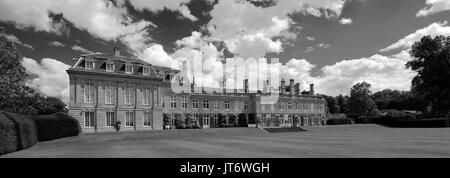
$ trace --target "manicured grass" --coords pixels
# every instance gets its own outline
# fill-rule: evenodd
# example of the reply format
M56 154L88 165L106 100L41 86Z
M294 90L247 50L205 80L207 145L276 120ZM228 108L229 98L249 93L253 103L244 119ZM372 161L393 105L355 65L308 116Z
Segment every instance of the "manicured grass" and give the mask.
M306 127L307 132L270 133L254 128L233 128L190 130L176 130L128 133L115 133L83 134L77 137L67 138L46 142L41 142L29 149L5 155L2 157L164 157L263 157L350 157L450 157L450 128L391 128L374 125L343 125L341 126Z

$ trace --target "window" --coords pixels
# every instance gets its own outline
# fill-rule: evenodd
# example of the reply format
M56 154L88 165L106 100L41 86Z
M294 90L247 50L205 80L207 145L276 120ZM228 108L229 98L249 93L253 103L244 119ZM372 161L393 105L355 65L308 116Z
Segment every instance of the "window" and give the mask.
M281 101L279 104L279 110L283 110L284 108L283 103Z
M266 104L260 104L261 108L262 111L266 110Z
M111 112L109 111L107 112L106 113L106 127L113 127L116 121L115 112Z
M143 75L150 75L150 67L143 67Z
M214 108L215 110L219 110L220 109L219 106L218 102L216 99L214 102Z
M198 100L192 100L192 108L194 109L198 109Z
M127 111L126 114L126 121L125 125L126 127L130 127L134 126L135 120L135 112L129 111Z
M203 109L209 109L209 100L203 100Z
M225 100L224 108L228 110L229 108L230 110L230 102L228 99L226 102Z
M93 70L94 68L94 61L92 60L86 60L85 63L85 69L88 70Z
M114 86L112 85L106 85L105 88L105 104L113 104L114 92Z
M292 108L292 103L290 102L288 102L288 109L291 110Z
M109 72L114 72L114 63L110 62L107 62L106 65L106 71Z
M244 109L247 110L248 110L249 104L248 100L247 102L246 100L244 103Z
M182 109L187 109L187 96L182 96Z
M130 64L126 64L125 71L125 73L129 74L133 74L133 66Z
M84 84L84 103L93 103L95 94L95 93L94 89L95 91L94 84L89 82Z
M134 93L132 88L130 87L126 87L125 90L125 103L126 105L130 105L132 104L133 96Z
M299 110L299 103L297 101L295 104L295 110Z
M177 104L176 101L176 95L172 95L171 98L170 105L172 110L173 109L177 107L176 104Z
M144 112L144 116L143 120L144 120L143 126L146 127L150 127L151 125L151 113L149 112Z
M152 96L151 97L152 93L150 92L152 92L150 88L144 88L143 91L143 105L146 105L147 106L151 104Z
M203 118L203 125L210 125L210 115L204 115Z
M95 127L95 113L93 112L91 112L87 111L89 112L84 112L84 126L87 127Z

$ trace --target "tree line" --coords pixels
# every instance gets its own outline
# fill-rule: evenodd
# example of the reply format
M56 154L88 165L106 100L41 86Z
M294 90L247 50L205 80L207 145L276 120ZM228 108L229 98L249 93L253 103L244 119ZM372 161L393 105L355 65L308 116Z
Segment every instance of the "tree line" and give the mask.
M418 73L411 82L411 91L403 91L387 89L373 93L371 91L371 84L364 82L356 83L350 90L350 96L344 96L340 95L336 97L323 95L327 103L329 113L332 114L344 113L350 116L358 117L361 116L371 116L379 114L381 110L393 109L396 110L407 110L420 111L427 115L440 116L450 116L450 37L438 36L433 38L430 36L424 36L421 40L414 43L410 52L413 59L406 63L405 67Z
M21 65L22 57L13 42L7 39L3 28L0 27L0 110L27 115L51 114L59 112L67 112L66 104L58 98L44 96L32 88L25 85L30 76L26 73L26 69Z

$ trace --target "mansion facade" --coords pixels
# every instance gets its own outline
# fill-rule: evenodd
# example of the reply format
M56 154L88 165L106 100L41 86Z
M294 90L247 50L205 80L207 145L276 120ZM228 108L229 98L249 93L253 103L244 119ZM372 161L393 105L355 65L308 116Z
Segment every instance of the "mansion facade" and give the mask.
M83 132L113 132L116 121L121 121L121 131L156 130L162 130L166 123L171 129L175 124L175 118L188 114L199 121L200 125L204 128L218 127L219 114L228 117L242 115L247 121L251 117L255 117L260 121L260 125L267 127L302 126L317 125L324 121L326 110L326 101L320 96L314 94L314 85L310 84L310 91L300 92L299 84L294 84L294 80L291 79L288 87L282 79L277 103L271 104L262 104L261 99L270 94L259 92L248 92L248 80L243 81L246 88L243 93L233 92L225 92L215 93L198 92L174 93L171 89L171 80L179 71L164 67L154 66L138 59L121 56L120 51L115 50L113 54L105 53L86 54L77 59L75 65L67 70L70 81L70 91L69 114L78 120ZM193 92L195 86L191 84ZM164 123L164 118L169 120Z

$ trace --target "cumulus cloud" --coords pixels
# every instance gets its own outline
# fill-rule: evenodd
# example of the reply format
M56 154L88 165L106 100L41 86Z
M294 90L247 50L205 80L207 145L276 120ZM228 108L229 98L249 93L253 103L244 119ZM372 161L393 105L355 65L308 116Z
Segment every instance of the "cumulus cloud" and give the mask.
M65 47L66 45L58 41L49 41L46 43L50 46L55 47Z
M425 3L426 3L426 7L425 7L419 11L416 15L417 17L426 16L440 12L450 10L450 1L446 0L426 0Z
M387 47L380 50L382 52L387 52L392 51L398 49L409 49L414 43L414 42L418 41L423 37L427 35L429 35L433 37L439 35L450 36L450 26L446 25L449 23L446 21L442 22L437 22L433 23L426 27L418 30L415 32L408 35Z
M77 45L73 45L71 49L75 51L77 51L88 54L94 53L94 52L89 50Z
M278 37L288 32L293 23L289 15L293 13L302 13L306 15L310 15L328 18L336 17L340 16L345 1L341 0L327 0L323 1L307 0L290 0L276 1L274 5L269 7L264 8L258 7L247 1L237 1L231 0L229 1L220 1L214 7L210 14L212 18L208 25L208 30L211 34L211 37L225 42L228 49L233 53L245 58L248 57L259 57L263 56L268 52L279 53L283 51L283 43L278 39L273 38Z
M317 38L310 36L308 36L306 37L305 38L310 41L315 41L316 39Z
M5 37L9 40L16 44L27 48L31 50L34 50L34 47L32 45L25 43L24 43L17 37L11 34L5 34Z
M47 96L56 97L60 98L67 104L69 100L69 77L66 71L70 66L63 63L54 59L44 58L39 64L36 60L24 57L22 63L25 68L27 73L35 77L36 78L27 81L25 84L37 90L41 93Z
M317 92L333 95L344 94L349 94L349 90L356 82L367 81L373 85L372 91L378 91L386 88L404 90L409 90L411 85L411 80L416 74L412 71L405 68L406 61L404 59L400 59L395 56L385 56L377 54L372 56L358 59L346 60L341 61L333 65L323 67L321 70L323 74L315 79L318 86Z
M11 22L19 28L32 28L37 31L42 31L60 34L64 31L64 20L61 22L54 22L49 13L56 14L62 14L64 19L72 23L75 27L88 32L98 38L105 40L129 40L131 36L138 34L142 37L148 36L148 34L141 35L148 28L155 25L145 20L134 20L128 13L124 5L124 1L120 0L115 5L112 1L98 0L70 0L62 1L42 0L38 1L32 0L23 0L19 1L9 0L0 1L0 21ZM131 43L134 41L127 41L126 42Z
M350 25L354 22L353 21L351 18L341 18L339 21L340 24L343 25Z
M159 11L166 9L174 11L178 11L182 16L193 21L197 21L198 19L197 17L193 16L190 10L186 5L191 0L139 0L130 0L130 2L136 9L141 10L141 11L145 9L156 12Z

